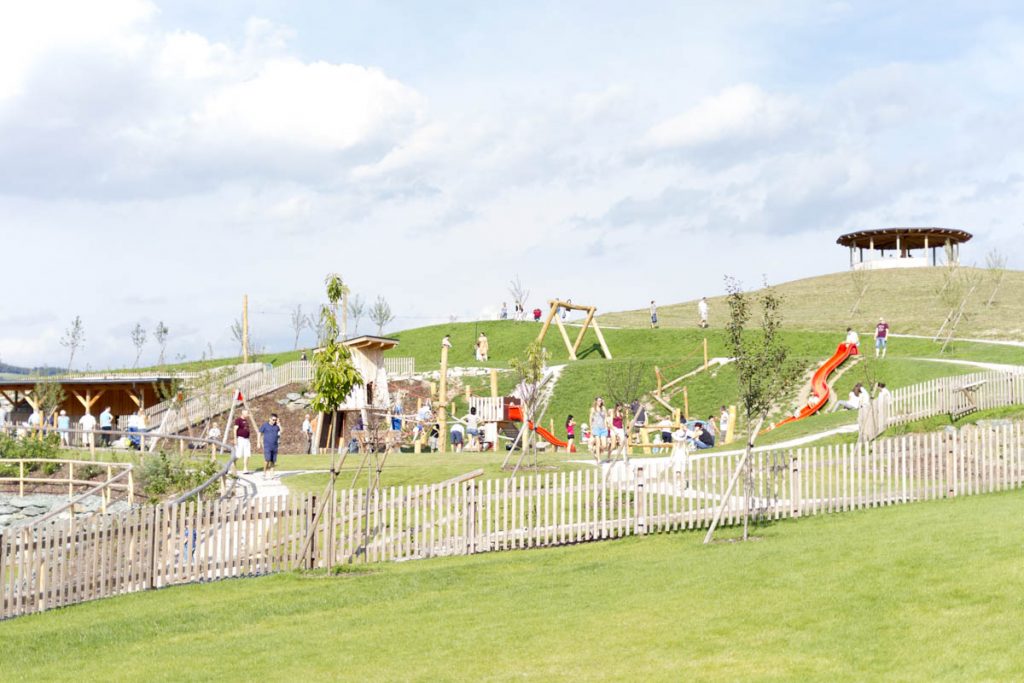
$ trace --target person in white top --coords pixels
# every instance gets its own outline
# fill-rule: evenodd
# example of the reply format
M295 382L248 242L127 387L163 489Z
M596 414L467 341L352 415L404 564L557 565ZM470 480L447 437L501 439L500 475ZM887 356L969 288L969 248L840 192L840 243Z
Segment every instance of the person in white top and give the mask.
M78 421L79 426L82 431L82 442L83 446L91 447L95 447L95 441L94 432L97 422L96 418L87 412Z
M220 441L221 439L222 433L216 423L212 423L206 437L213 441ZM219 451L219 447L215 444L211 444L211 460L215 458Z
M851 390L846 401L840 400L832 407L832 413L841 408L845 410L857 410L859 407L859 394L861 386L858 382Z
M464 420L466 424L466 431L469 443L467 445L468 450L473 451L478 450L480 442L479 439L480 434L479 427L479 419L476 406L470 408L469 414L465 416Z
M301 431L306 439L307 443L307 454L311 454L311 449L313 437L313 429L309 413L306 414L301 427Z
M847 327L847 333L845 343L850 344L855 346L859 346L859 335L854 329Z
M699 322L699 326L702 328L708 328L708 321L709 309L706 297L703 297L698 304Z

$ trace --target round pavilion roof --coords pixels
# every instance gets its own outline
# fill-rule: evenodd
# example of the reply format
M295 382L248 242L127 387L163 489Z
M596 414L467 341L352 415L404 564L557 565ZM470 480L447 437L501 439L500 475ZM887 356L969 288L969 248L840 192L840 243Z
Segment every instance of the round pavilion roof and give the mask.
M889 227L880 229L866 230L850 233L840 236L837 240L838 244L846 247L871 248L872 243L874 249L896 249L898 235L901 249L920 249L925 247L925 238L929 247L941 247L947 239L954 244L966 242L972 238L971 234L963 230L933 227Z

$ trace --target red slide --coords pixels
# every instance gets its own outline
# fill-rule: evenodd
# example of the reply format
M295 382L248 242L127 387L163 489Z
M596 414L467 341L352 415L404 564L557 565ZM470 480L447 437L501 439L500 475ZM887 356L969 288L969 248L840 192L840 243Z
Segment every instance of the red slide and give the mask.
M800 409L799 413L780 421L771 427L773 429L785 424L803 419L815 413L827 403L830 395L830 390L827 384L827 378L851 356L858 355L858 346L844 342L838 346L836 351L814 374L811 381L811 400Z
M566 448L569 442L560 440L548 430L540 426L535 426L533 422L528 422L528 429L535 431L541 437L553 445L560 448ZM508 416L511 421L523 421L521 407L517 405L510 405L508 408Z

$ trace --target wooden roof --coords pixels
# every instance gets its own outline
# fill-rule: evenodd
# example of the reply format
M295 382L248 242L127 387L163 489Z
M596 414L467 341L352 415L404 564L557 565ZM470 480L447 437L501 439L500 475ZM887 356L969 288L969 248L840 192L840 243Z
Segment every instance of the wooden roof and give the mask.
M78 389L84 389L92 387L115 390L121 388L132 388L141 385L150 385L170 382L178 379L173 375L160 375L149 374L145 375L95 376L68 377L54 376L33 377L27 376L23 379L0 379L0 389L23 390L31 390L37 383L50 384L57 384Z
M394 348L399 344L399 340L392 338L388 338L369 335L363 335L352 339L344 340L343 345L350 348L361 349L379 349L385 351Z
M875 250L886 249L896 250L897 246L898 237L900 250L924 248L926 237L929 247L942 247L947 240L956 245L972 239L972 234L962 230L936 227L889 227L878 229L866 230L844 234L837 239L837 244L842 246L868 249L873 247Z

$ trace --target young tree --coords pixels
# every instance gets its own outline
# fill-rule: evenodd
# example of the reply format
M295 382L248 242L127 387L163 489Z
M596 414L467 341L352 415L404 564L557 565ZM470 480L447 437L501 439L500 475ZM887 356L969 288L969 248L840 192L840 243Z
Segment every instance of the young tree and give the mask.
M169 333L168 327L161 321L159 321L154 331L154 338L159 346L159 354L158 365L163 365L165 360L166 346Z
M997 249L992 249L986 256L986 261L989 277L992 283L992 291L986 303L986 307L990 307L994 301L999 288L1006 274L1007 258L1005 254Z
M47 418L59 409L60 405L64 402L66 395L61 385L56 382L44 382L39 378L32 389L33 398L39 411L43 424Z
M525 455L530 454L533 467L537 465L537 455L536 442L532 432L526 427L530 422L537 424L544 415L538 415L545 385L545 370L549 354L539 341L533 340L522 356L510 360L510 366L518 377L518 392L522 400L523 424L521 435L521 456L511 474L515 475Z
M232 337L238 345L240 356L244 355L244 350L243 345L245 337L241 320L235 319L232 323L230 328Z
M625 362L613 361L604 364L604 388L605 396L614 404L628 405L632 400L639 398L645 375L648 371L644 364L635 360L630 360Z
M297 304L291 311L290 317L292 328L294 335L294 340L293 349L297 350L299 345L299 338L303 329L305 328L308 322L308 318L303 312L301 304Z
M383 334L383 328L395 319L389 304L382 296L378 296L376 300L370 309L369 314L370 320L377 325L379 335Z
M350 315L353 321L353 334L358 335L358 328L360 319L366 314L366 303L360 295L355 295L349 299L347 307Z
M60 340L60 344L69 350L69 358L67 368L68 372L71 371L73 360L77 350L84 345L85 338L84 329L80 316L76 315L69 328L66 329L64 335Z
M721 506L717 509L704 542L709 542L723 510L740 475L744 474L744 539L747 539L751 496L754 483L750 456L757 436L765 420L775 404L786 396L800 374L800 366L789 356L789 351L780 334L782 324L781 307L784 300L766 282L757 297L760 313L760 330L753 332L746 329L753 314L751 298L744 292L738 280L727 276L726 286L730 316L726 331L726 341L736 368L740 405L747 429L746 449L730 481Z
M136 355L133 367L138 367L138 362L147 339L147 334L141 323L137 323L131 331L130 336L132 343L136 348Z
M518 275L516 275L513 280L510 281L509 289L508 290L514 302L520 304L525 308L527 300L531 292L524 287Z

